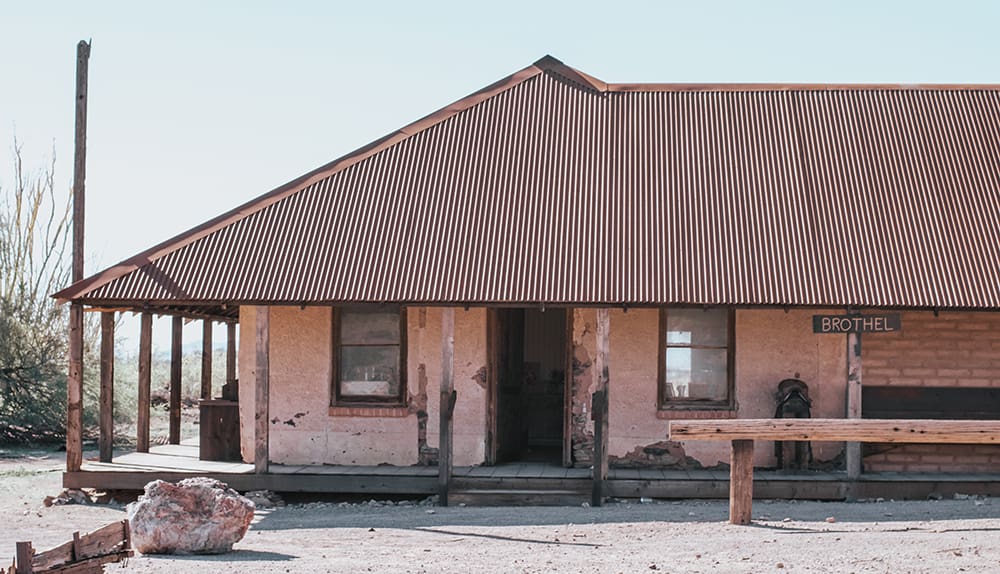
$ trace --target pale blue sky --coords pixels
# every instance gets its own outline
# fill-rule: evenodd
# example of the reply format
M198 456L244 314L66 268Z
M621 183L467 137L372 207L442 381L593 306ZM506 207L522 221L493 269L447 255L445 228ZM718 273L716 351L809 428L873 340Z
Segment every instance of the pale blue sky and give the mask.
M80 39L91 39L87 225L88 275L300 175L526 66L547 53L602 80L614 82L785 82L1000 83L1000 4L992 2L511 2L104 2L36 2L0 1L0 187L10 187L10 149L15 129L28 164L39 166L54 147L57 157L59 187L68 190L71 183L75 46Z

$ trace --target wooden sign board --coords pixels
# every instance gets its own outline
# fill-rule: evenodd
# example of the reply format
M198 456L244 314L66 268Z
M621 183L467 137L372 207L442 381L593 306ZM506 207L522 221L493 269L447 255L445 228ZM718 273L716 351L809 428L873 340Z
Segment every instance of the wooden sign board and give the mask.
M813 315L813 329L815 334L877 333L885 333L901 331L901 315L897 313L889 313L885 314L847 315Z

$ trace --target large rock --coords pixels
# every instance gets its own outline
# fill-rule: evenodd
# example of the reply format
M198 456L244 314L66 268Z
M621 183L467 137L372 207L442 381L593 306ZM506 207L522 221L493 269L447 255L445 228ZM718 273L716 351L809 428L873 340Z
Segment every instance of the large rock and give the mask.
M146 484L144 494L127 508L131 529L131 541L134 549L144 554L217 554L231 551L233 544L244 536L253 518L255 505L223 483L213 479L199 477L182 480L176 484L158 480Z

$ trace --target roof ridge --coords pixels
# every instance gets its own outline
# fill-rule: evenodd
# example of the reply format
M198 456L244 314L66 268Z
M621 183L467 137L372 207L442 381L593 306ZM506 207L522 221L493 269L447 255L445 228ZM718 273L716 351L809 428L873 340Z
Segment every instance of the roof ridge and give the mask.
M607 83L607 91L612 92L734 92L765 91L975 91L979 90L1000 91L1000 84L950 84L930 83L926 84L854 83L729 83L723 82L717 83Z
M476 91L375 141L363 146L213 218L101 271L68 286L51 296L60 301L68 301L79 297L225 227L243 219L303 190L313 184L376 154L384 149L442 122L457 114L542 73L544 67L533 64ZM554 58L547 56L538 61L549 67Z

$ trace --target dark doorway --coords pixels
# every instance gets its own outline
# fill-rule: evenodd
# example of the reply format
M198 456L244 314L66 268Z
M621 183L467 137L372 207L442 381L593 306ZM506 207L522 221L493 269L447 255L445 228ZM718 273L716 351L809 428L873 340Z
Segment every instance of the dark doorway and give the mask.
M565 414L567 347L567 313L565 309L497 309L495 313L494 338L496 430L495 434L496 462L528 461L562 463L563 457Z

